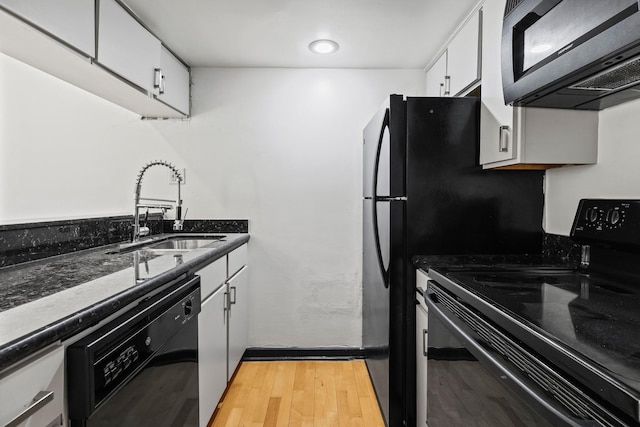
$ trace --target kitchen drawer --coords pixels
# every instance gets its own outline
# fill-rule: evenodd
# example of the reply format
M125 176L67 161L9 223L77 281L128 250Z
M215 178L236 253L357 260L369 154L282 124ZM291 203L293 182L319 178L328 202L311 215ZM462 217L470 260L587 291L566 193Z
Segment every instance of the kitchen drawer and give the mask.
M244 266L248 264L248 246L245 244L228 254L228 277L232 277L236 273Z
M8 369L0 375L0 425L4 426L32 405L34 406L29 416L16 426L26 427L37 426L47 427L61 425L64 401L64 349L61 345L56 347L32 360ZM43 398L43 402L40 406L33 403L40 398Z
M227 276L227 264L226 257L224 256L198 271L197 273L201 278L201 298L203 302L206 299L221 286L225 283Z

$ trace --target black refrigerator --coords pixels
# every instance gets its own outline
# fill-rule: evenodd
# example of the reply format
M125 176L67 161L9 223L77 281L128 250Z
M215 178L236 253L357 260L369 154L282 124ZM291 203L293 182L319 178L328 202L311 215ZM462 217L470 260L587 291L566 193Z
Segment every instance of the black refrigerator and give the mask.
M387 427L413 427L415 423L415 272L410 259L416 255L500 254L542 253L543 172L526 170L484 170L478 165L480 102L478 98L428 98L391 95L364 129L363 236L363 347L367 365Z

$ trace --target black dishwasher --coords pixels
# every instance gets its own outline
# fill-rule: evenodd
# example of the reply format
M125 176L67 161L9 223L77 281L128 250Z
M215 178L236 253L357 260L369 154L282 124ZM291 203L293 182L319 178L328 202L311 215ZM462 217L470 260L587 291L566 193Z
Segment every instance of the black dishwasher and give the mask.
M196 276L188 278L153 297L144 300L129 311L108 324L67 348L67 383L68 413L71 427L86 426L151 427L198 427L198 339L197 315L200 311L200 279Z

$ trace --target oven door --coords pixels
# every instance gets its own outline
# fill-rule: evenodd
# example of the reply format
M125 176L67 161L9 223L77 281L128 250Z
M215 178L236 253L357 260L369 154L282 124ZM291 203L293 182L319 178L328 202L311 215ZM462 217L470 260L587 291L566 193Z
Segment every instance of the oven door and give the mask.
M515 343L502 342L504 335L450 294L431 282L425 298L429 309L428 316L429 325L427 370L428 374L427 403L428 427L459 426L463 427L482 426L591 426L602 425L591 420L579 419L547 395L541 387L492 347L496 342L506 347ZM525 356L521 363L530 366ZM487 338L495 332L499 334L492 338ZM481 330L482 338L475 330ZM487 341L494 340L494 344Z

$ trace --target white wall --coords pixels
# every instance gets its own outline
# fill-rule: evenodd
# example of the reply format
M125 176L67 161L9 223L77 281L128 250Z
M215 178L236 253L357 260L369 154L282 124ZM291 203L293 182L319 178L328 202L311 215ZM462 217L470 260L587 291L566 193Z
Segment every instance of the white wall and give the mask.
M590 166L575 166L550 170L546 172L545 221L545 230L549 233L564 235L569 235L578 202L582 198L619 198L640 199L640 109L640 99L600 111L599 125L598 163Z
M142 165L151 160L163 158L187 170L187 182L182 191L189 218L245 218L250 220L251 294L251 344L258 346L359 346L361 342L361 244L361 129L389 93L424 94L423 70L194 69L193 117L185 121L142 121L131 113L19 63L0 54L0 224L64 218L130 214L135 178ZM176 189L166 185L167 175L162 168L151 168L144 180L143 191L157 197L172 196Z
M135 178L142 165L156 157L181 164L181 159L151 122L141 121L138 116L4 55L0 53L0 224L6 224L57 219L132 214ZM167 134L185 127L183 122L163 122L163 132ZM162 184L158 198L166 191L172 196L176 190ZM144 179L153 185L156 180L151 177ZM162 183L166 184L167 178L163 175Z
M250 219L251 245L252 314L251 343L260 346L327 346L340 345L359 346L361 342L361 184L362 128L389 93L419 94L424 92L423 73L419 70L399 71L258 69L196 69L193 76L194 88L193 116L187 140L171 143L197 175L198 209L210 208L209 216L246 217Z

